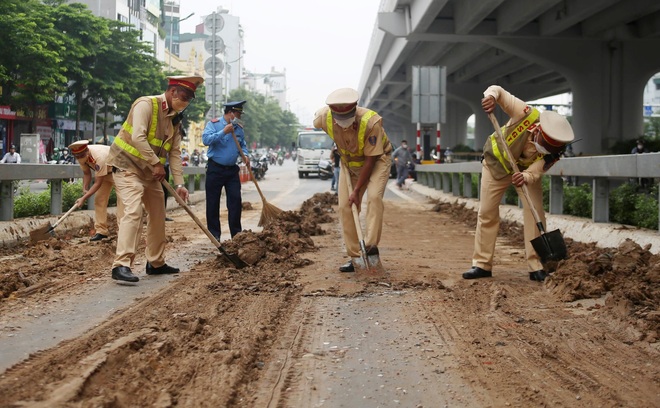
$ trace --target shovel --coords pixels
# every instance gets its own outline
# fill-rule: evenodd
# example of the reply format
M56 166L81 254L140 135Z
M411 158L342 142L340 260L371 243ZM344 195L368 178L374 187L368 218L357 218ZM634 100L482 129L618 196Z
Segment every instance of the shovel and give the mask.
M531 240L531 244L539 256L543 264L549 261L558 261L567 258L567 250L565 242L561 233L558 229L546 233L543 224L537 211L533 204L528 192L527 185L523 184L521 188L528 207L531 211L540 232L540 236ZM489 117L495 129L497 136L496 140L507 156L514 172L519 172L518 166L514 160L501 132L499 124L493 113L489 113Z
M186 211L212 242L219 250L225 258L229 260L238 269L243 268L248 265L235 254L228 253L221 245L221 244L201 222L191 209L176 192L172 186L166 181L162 179L161 183L175 199L179 205L185 209Z
M358 272L366 272L383 273L384 269L380 260L378 252L376 248L370 248L369 252L366 247L362 232L357 206L353 203L351 206L352 213L358 237L361 253L361 257L352 259L352 263ZM345 176L345 180L347 184L349 193L353 190L350 174L346 165L340 170Z
M30 240L33 244L39 241L48 239L54 236L53 232L56 226L59 224L77 208L77 206L75 203L70 209L55 222L55 224L51 225L48 223L30 232Z

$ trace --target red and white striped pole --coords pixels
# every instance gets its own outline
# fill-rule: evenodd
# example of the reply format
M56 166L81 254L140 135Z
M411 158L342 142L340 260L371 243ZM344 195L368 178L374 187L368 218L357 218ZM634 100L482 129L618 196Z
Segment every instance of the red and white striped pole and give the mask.
M437 156L436 163L440 163L442 162L441 157L442 159L441 148L441 141L440 143L441 137L441 125L439 121L437 124L436 149L436 154Z
M417 158L421 163L422 158L421 153L421 126L419 122L418 121L417 126L416 145Z

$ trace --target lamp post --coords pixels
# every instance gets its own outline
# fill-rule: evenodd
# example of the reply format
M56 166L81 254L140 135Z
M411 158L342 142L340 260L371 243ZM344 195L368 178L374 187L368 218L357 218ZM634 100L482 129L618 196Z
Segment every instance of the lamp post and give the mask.
M172 60L173 46L173 31L174 23L173 8L170 9L170 33L169 54L169 59L168 70L172 71L171 70L172 65L171 64ZM178 24L179 23L191 17L196 13L193 12L184 18L178 20ZM171 8L172 7L173 4L171 4Z

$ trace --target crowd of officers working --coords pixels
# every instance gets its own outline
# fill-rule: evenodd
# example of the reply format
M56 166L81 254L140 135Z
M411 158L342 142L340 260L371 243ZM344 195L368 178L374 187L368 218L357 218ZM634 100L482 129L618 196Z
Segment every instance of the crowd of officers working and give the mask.
M162 95L140 97L134 103L112 146L91 145L86 141L75 142L69 147L83 169L84 196L75 203L80 205L95 192L96 213L94 241L108 237L106 207L110 189L114 186L118 200L117 218L118 226L116 253L111 269L112 279L125 282L136 282L140 280L133 271L145 214L146 216L146 275L177 274L179 269L165 263L165 207L163 183L168 183L166 162L175 185L175 193L186 202L189 194L183 183L181 151L181 114L194 98L196 89L204 81L200 76L180 77L168 77L168 87ZM462 277L467 279L492 277L494 249L499 225L499 204L506 189L512 184L517 188L527 185L534 206L545 224L542 202L541 177L561 156L574 137L570 124L563 116L551 111L540 112L498 86L491 86L483 93L482 106L485 113L492 113L498 105L510 118L502 129L508 147L519 168L518 172L512 172L505 156L491 135L484 146L483 175L472 266ZM354 260L361 256L351 205L362 208L362 201L366 200L366 231L364 238L368 255L379 254L378 246L382 235L384 205L383 198L391 168L393 149L383 126L383 118L375 111L358 105L359 93L352 88L340 88L329 95L324 106L315 113L314 127L322 129L335 141L338 165L350 176L343 182L335 182L339 203L339 215L348 261L339 267L340 272L355 272ZM245 101L225 103L223 115L208 122L202 134L203 145L207 146L206 219L209 231L220 241L220 194L225 189L229 231L232 238L242 231L241 220L242 203L238 161L239 156L249 165L249 156L242 121ZM538 256L529 243L540 234L526 202L524 212L525 247L530 279L541 282L546 276ZM90 187L92 171L96 173L94 184Z

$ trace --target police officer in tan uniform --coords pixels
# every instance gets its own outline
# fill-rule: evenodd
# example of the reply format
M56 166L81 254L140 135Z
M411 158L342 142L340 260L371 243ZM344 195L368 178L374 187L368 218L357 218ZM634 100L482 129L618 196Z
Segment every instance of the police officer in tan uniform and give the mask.
M95 227L95 235L89 241L98 241L108 237L107 210L108 202L114 183L113 175L111 171L112 167L107 165L107 161L110 147L105 145L89 145L89 140L80 140L69 145L69 149L78 162L83 172L83 191L84 195L75 202L76 206L81 207L88 198L95 194L94 202L95 216L94 229ZM123 214L123 206L118 198L117 203L117 219L120 220ZM92 176L92 170L94 173L94 184L90 187Z
M521 172L512 174L510 163L494 142L496 135L492 134L487 140L484 146L483 166L479 208L472 263L473 267L462 275L464 279L492 277L493 257L500 222L499 207L503 195L511 183L518 189L526 184L532 201L545 227L545 218L542 199L542 176L559 159L567 144L574 140L573 129L564 117L553 111L537 111L499 86L490 86L484 93L482 108L487 113L492 113L497 103L507 115L511 118L502 129L502 133ZM523 200L525 252L531 281L543 281L547 277L540 260L531 243L540 233L528 204Z
M326 100L327 105L315 113L314 127L323 129L335 142L341 157L341 172L349 171L352 187L351 192L343 179L338 185L339 209L344 241L350 261L339 268L340 272L351 272L355 271L352 259L360 256L360 248L351 208L353 202L360 210L363 194L367 191L367 206L365 244L369 255L378 254L378 245L381 238L384 206L383 198L390 171L392 147L382 125L382 118L374 111L356 105L360 95L356 90L349 88L342 88L331 93Z
M114 167L114 180L117 193L124 205L124 214L119 223L116 254L112 267L112 278L121 281L136 282L140 279L131 272L137 250L142 224L141 217L143 204L148 214L146 245L146 274L167 274L178 273L179 269L166 264L164 257L166 243L164 194L161 183L165 176L164 164L169 158L170 170L176 185L176 193L184 200L188 200L188 192L183 183L183 175L181 161L181 134L179 130L180 123L173 124L173 120L185 109L194 98L197 87L204 82L201 76L178 77L168 77L169 85L163 95L139 97L133 104L126 120L110 149L108 163Z

